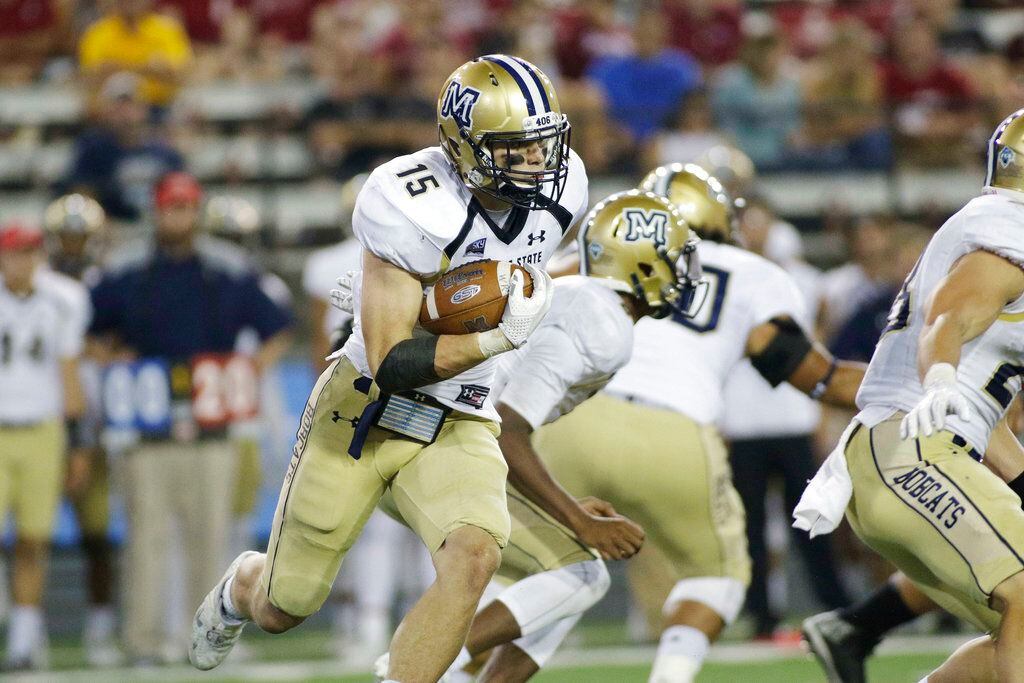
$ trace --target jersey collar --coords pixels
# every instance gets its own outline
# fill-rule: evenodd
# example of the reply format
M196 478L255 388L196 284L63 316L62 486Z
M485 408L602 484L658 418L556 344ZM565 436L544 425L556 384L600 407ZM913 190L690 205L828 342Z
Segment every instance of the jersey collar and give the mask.
M990 186L985 186L983 189L983 194L995 194L1006 197L1012 201L1019 203L1024 204L1024 192L1022 192L1006 188Z

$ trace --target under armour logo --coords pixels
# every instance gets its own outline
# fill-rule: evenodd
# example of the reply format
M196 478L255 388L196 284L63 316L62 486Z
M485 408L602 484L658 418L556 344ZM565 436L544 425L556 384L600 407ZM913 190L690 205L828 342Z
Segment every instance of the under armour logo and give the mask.
M666 242L666 235L669 216L665 211L631 208L624 210L623 215L627 224L627 231L624 239L628 242L634 242L644 238L653 241L656 246L663 246Z
M528 246L532 246L536 242L544 242L546 235L546 230L542 230L536 235L531 232L528 236Z
M358 426L359 418L355 417L351 418L347 418L340 415L339 411L333 411L332 422L336 423L340 421L344 421L349 422L354 429Z

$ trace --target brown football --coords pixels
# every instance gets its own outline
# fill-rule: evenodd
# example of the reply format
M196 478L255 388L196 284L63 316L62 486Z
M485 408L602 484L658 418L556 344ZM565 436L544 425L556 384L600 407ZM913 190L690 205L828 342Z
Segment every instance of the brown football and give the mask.
M462 265L446 273L426 291L419 318L420 325L427 331L437 335L448 334L465 334L490 330L496 328L504 313L511 275L516 269L523 270L525 281L524 294L529 297L534 289L530 275L520 266L504 261L482 260Z

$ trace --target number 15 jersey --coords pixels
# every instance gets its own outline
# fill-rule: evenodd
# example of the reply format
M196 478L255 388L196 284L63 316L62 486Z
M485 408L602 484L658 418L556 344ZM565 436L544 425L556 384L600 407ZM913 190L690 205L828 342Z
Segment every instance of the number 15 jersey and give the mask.
M503 212L487 212L454 171L440 147L433 147L389 161L373 171L358 196L352 222L354 234L364 249L421 279L424 289L449 270L469 262L487 259L534 265L543 268L570 229L587 210L587 177L581 159L570 151L569 170L564 190L557 203L543 196L538 210L514 208ZM490 395L498 360L494 357L450 379L417 389L455 410L486 418L498 420ZM359 317L359 297L355 298L356 324L343 352L363 375L370 376ZM414 334L427 334L419 329Z
M979 250L988 251L1024 268L1024 194L999 190L972 200L944 224L928 244L898 294L857 396L857 404L861 411L855 419L869 427L873 427L897 411L910 412L924 396L919 375L917 353L919 339L930 298L957 261L968 253ZM950 415L946 421L947 429L958 435L979 451L984 452L993 428L1005 412L1014 395L1020 391L1024 357L1024 300L1023 296L1004 307L1003 312L988 330L963 346L957 373L958 385L970 403L973 414L968 421Z

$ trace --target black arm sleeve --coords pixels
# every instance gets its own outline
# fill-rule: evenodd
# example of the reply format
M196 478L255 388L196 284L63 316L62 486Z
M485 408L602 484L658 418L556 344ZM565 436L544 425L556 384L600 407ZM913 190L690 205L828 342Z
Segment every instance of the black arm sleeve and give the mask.
M418 338L404 340L393 346L381 363L374 379L382 393L388 394L416 388L437 382L441 379L435 371L434 362L438 336L431 335Z
M777 334L759 355L750 357L753 366L774 388L788 379L812 349L813 345L799 326L789 318L774 318L769 321L778 329Z

